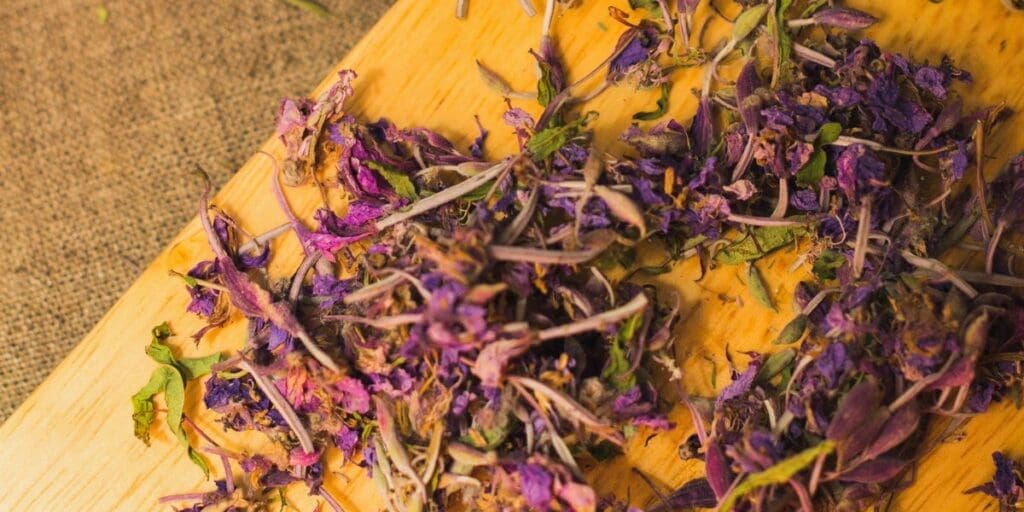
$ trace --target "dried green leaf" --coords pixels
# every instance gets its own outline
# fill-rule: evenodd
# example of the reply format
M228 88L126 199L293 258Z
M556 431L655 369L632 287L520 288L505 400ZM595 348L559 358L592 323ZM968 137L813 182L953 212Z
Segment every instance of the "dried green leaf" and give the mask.
M215 353L204 357L188 358L179 359L176 366L182 374L183 378L187 381L193 380L206 375L210 373L212 366L218 363L223 359L221 353Z
M158 338L154 338L145 350L147 355L149 355L152 359L158 363L168 365L175 366L176 361L169 346L162 344Z
M799 341L802 337L808 326L808 317L803 314L798 315L785 326L772 344L789 344Z
M777 36L778 40L779 60L787 65L791 65L790 57L792 48L792 41L786 29L786 12L792 3L792 0L782 0L777 4L775 16L778 32Z
M935 249L935 254L942 254L957 244L970 230L981 217L980 211L974 210L970 214L961 216L959 220L943 233Z
M799 18L806 18L816 11L821 7L827 4L829 0L813 0L807 4L804 11L800 14Z
M527 141L526 147L535 158L539 160L544 160L560 148L565 145L569 137L569 131L567 126L554 126L545 129L537 133Z
M105 6L101 5L95 8L95 12L96 18L99 23L104 24L108 22L109 16L109 10Z
M748 290L756 301L765 307L774 311L777 310L775 306L762 275L754 264L748 262L747 279Z
M153 373L147 384L132 397L134 430L136 437L149 444L149 432L155 417L155 409L152 400L157 394L163 393L167 408L166 423L177 439L186 447L189 458L209 477L209 467L204 458L190 446L187 436L182 426L185 395L185 382L209 374L212 366L221 360L221 354L215 353L205 357L176 359L170 347L163 343L172 333L166 321L151 330L153 337L150 344L146 349L146 353L161 365Z
M149 432L155 416L155 408L152 402L152 398L163 391L172 375L177 375L177 371L173 368L168 366L160 366L154 371L149 380L139 391L132 396L134 432L136 437L148 445L150 440Z
M756 375L755 380L759 382L767 382L788 368L796 358L796 351L790 347L770 355Z
M666 82L661 85L661 94L656 103L657 107L654 111L638 112L632 115L634 120L648 121L660 118L666 113L668 108L669 96L671 89L671 82Z
M827 157L825 153L822 149L816 149L809 160L796 174L796 181L799 186L804 187L810 187L818 185L825 173L825 168L827 161Z
M168 323L164 322L151 329L151 335L156 339L162 341L170 337L173 333Z
M680 249L682 251L686 251L702 245L708 238L704 235L698 235L691 238L687 238L684 242Z
M725 264L735 264L758 259L775 250L791 243L799 237L806 233L806 228L798 226L770 226L751 229L750 232L723 249L716 256L717 260Z
M330 11L325 7L319 3L313 0L282 0L287 4L308 12L317 16L325 18L330 15Z
M819 281L827 281L835 279L837 275L836 271L847 262L847 258L842 254L835 251L827 250L819 255L815 260L812 267L812 271Z
M636 383L636 377L630 371L630 362L627 356L627 348L634 337L642 322L642 315L638 313L632 316L621 325L609 349L609 360L602 374L604 378L610 381L621 391L625 391L633 387Z
M537 84L537 98L540 105L546 107L557 94L558 92L551 80L551 66L542 60L538 58L538 65L541 72L541 76Z
M189 459L200 468L203 472L206 479L209 479L210 470L208 464L201 454L190 446L187 446L187 452ZM185 444L187 445L187 439Z
M822 125L819 129L816 139L816 145L819 147L834 143L840 137L842 130L842 124L834 122L830 122Z
M167 408L167 415L166 419L168 426L178 439L182 441L187 447L188 441L182 428L182 421L185 395L184 394L184 382L180 373L176 370L166 366L160 368L169 368L172 370L168 375L165 382L164 393L164 397Z
M490 192L494 186L493 180L486 182L479 187L459 198L460 201L473 202L483 200Z
M754 31L764 18L767 13L769 6L768 4L759 4L744 11L735 19L733 27L733 40L740 41L746 38L750 33Z
M170 347L163 343L172 333L166 322L152 329L153 338L150 344L146 349L146 354L159 364L172 366L179 371L184 381L189 381L203 376L210 373L212 366L222 360L222 354L214 353L207 356L192 358L183 358L179 359L174 356Z
M167 365L161 365L153 373L147 384L138 392L132 396L134 432L136 436L148 445L150 438L149 432L155 417L155 407L152 400L157 394L163 393L167 409L166 418L167 425L178 440L187 448L189 458L201 468L206 476L209 477L209 468L204 459L190 447L187 436L182 428L183 412L185 396L184 392L185 386L181 375L175 367Z
M787 483L791 478L812 463L820 456L827 455L833 451L835 445L830 441L824 441L819 444L790 457L763 471L751 474L742 482L731 490L722 500L718 510L731 511L738 500L748 493L759 488L771 485Z
M560 126L551 126L540 131L533 135L526 143L526 148L533 156L535 160L543 160L547 158L562 147L573 137L578 133L579 129L589 122L597 117L597 112L588 112L588 113L572 123Z
M655 0L629 0L629 4L630 8L634 10L639 9L644 9L650 12L659 12L660 8L658 2Z
M406 174L393 167L386 164L370 161L363 162L370 168L377 172L392 188L399 196L412 201L420 199L415 186Z

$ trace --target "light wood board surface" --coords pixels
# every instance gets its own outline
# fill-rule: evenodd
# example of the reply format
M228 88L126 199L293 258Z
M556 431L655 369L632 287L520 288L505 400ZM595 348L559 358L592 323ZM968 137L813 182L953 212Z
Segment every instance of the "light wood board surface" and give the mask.
M161 495L210 489L166 428L156 429L150 448L132 437L130 396L146 381L155 364L143 353L152 326L168 320L177 333L191 333L202 324L184 311L188 297L180 281L167 275L170 270L184 271L210 253L195 219L180 233L50 377L0 429L0 511L47 511L168 510L156 502ZM511 133L500 121L505 102L481 83L473 61L478 58L508 76L518 89L532 89L536 72L527 48L536 47L541 17L527 18L513 0L472 0L468 20L458 21L452 17L453 1L400 0L337 68L353 68L360 74L350 111L366 118L386 115L401 125L421 125L442 131L463 147L475 136L474 113L493 132L486 149L493 159L515 149ZM866 33L888 49L936 62L946 53L975 75L975 84L963 90L970 107L1004 101L1017 111L1024 111L1024 14L1011 14L996 0L946 0L938 5L926 0L859 0L850 3L879 15L884 21ZM774 317L751 301L734 268L725 267L696 284L697 265L687 261L659 280L675 285L683 294L685 311L677 347L692 391L710 394L711 371L716 368L719 387L729 382L723 352L767 348L789 315ZM998 448L1024 458L1024 413L1002 404L968 424L964 440L944 445L924 460L915 484L900 496L898 510L980 510L993 505L986 497L962 495L962 491L992 476L990 453ZM634 437L625 456L590 472L598 492L632 496L636 504L643 504L651 493L628 469L634 465L669 487L701 474L701 463L679 461L675 447L689 432L682 427L647 440L646 432ZM625 1L584 0L582 7L567 12L554 26L572 77L580 77L607 57L621 28L606 14L608 4L624 7ZM251 232L261 232L285 220L271 199L269 159L254 155L214 200ZM656 94L615 88L586 106L602 113L596 124L598 146L615 152L615 138L628 125L632 112L650 109ZM349 511L378 510L374 489L361 468L333 464L331 469L342 476L328 480L329 488ZM759 263L782 311L788 314L793 287L807 271L787 272L792 256L780 255ZM992 173L1017 149L1024 149L1024 116L1017 116L986 142ZM186 356L241 346L244 323L236 320L195 349L185 335L171 340ZM677 73L670 106L671 117L688 122L696 107L690 88L699 84L700 71ZM273 271L282 276L299 262L298 245L290 238L274 243ZM217 441L238 449L258 447L261 438L222 435L208 416L197 419ZM317 194L307 189L287 191L294 208L308 218L316 204ZM303 489L294 489L289 496L303 511L313 508ZM186 411L197 410L201 386L193 386ZM705 36L705 48L718 43L722 26ZM279 155L282 147L273 139L262 149ZM681 426L690 422L681 411L672 413ZM322 90L337 75L333 72L317 90ZM696 18L707 17L706 2Z

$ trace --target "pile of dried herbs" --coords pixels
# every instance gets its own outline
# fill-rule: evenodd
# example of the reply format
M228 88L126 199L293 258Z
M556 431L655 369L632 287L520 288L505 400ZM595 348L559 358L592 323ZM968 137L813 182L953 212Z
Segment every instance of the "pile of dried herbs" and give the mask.
M442 510L460 504L472 510L625 510L627 505L588 486L582 470L615 454L638 429L672 430L661 409L654 375L666 368L695 424L679 453L704 459L707 475L665 496L652 509L862 510L905 486L914 463L928 447L924 431L939 418L962 422L1005 397L1019 397L1024 368L1024 280L1013 275L1024 218L1024 157L1017 157L992 184L983 179L985 137L1005 114L999 107L967 113L951 85L971 78L947 60L934 65L918 64L846 33L873 24L871 15L821 2L745 1L728 40L705 52L694 29L698 0L636 1L637 15L611 11L627 27L605 64L603 83L587 92L568 80L549 26L556 2L550 0L536 57L540 76L535 93L515 93L495 72L480 66L486 80L510 97L533 97L546 108L537 119L510 104L503 120L519 139L520 152L500 159L485 158L486 130L463 152L436 131L355 119L344 111L356 75L348 70L317 100L286 100L279 111L278 133L287 153L271 183L288 223L256 237L202 196L198 213L214 256L184 274L193 312L209 320L195 341L237 311L249 319L246 347L226 358L176 359L165 344L167 326L156 328L148 353L161 365L148 385L134 397L136 433L145 440L156 415L152 396L164 392L169 426L205 472L208 454L221 459L225 474L212 491L164 498L192 509L262 510L279 501L279 489L300 481L338 511L341 505L323 489L325 449L335 450L369 470L389 511ZM716 398L689 395L673 356L673 326L681 307L674 295L635 283L629 266L640 242L661 247L671 258L698 257L703 265L746 265L747 284L758 301L783 315L753 262L795 242L813 273L797 292L798 309L770 354L753 354ZM588 129L597 117L579 106L611 85L660 88L663 98L636 120L671 118L668 97L674 70L703 65L706 77L689 127L673 119L622 134L633 151L612 157L591 145ZM281 450L246 455L215 444L182 411L185 384L206 374L204 403L228 430L264 432ZM340 187L350 200L344 212L319 208L312 227L291 213L280 185L316 184L325 195ZM280 283L268 277L269 239L289 232L299 239L305 256L290 279ZM979 271L958 270L939 261L954 252L978 255ZM337 165L326 171L320 161L330 152L339 156ZM732 61L739 74L730 82L723 67ZM186 427L203 440L190 447Z

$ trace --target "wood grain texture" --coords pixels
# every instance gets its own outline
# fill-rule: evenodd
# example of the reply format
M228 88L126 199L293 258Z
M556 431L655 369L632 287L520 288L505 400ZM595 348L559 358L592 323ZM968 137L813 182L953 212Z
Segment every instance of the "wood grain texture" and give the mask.
M199 320L183 312L188 299L181 283L167 274L171 270L183 271L210 254L195 220L179 234L54 373L0 429L0 510L37 511L160 510L158 496L203 489L208 485L166 429L156 429L149 448L132 437L129 396L145 382L154 365L143 353L151 327L167 319L179 334L200 328ZM420 125L440 130L464 146L475 134L474 113L492 130L488 151L493 158L515 149L510 132L499 121L505 103L478 80L473 61L477 57L502 72L520 89L531 89L535 70L526 49L536 45L540 19L527 19L512 1L473 1L467 21L455 21L448 2L401 0L338 66L355 68L360 75L351 112L371 118L386 114L400 125ZM1005 101L1017 111L1024 110L1024 16L1004 11L999 0L948 0L938 5L925 0L861 0L850 3L876 13L884 20L868 33L885 47L935 62L947 53L976 76L975 84L963 90L970 106ZM774 317L750 298L733 268L725 267L696 284L697 266L686 261L658 280L680 289L686 309L677 348L686 369L687 386L694 392L709 393L712 373L716 368L718 387L728 381L723 352L766 348L788 318ZM968 423L964 440L943 445L924 460L915 485L900 496L898 510L980 510L991 504L984 497L963 495L961 491L991 476L990 452L999 448L1024 457L1024 412L1003 405ZM626 455L590 472L598 491L632 496L638 505L649 499L649 491L628 469L635 466L669 487L702 473L700 463L679 461L675 447L688 433L683 428L648 439L643 432L632 440ZM623 6L625 1L585 0L582 7L569 12L555 24L571 75L578 77L598 64L613 47L618 30L606 13L608 3ZM256 155L245 164L214 201L255 233L284 221L270 196L270 159ZM599 147L615 152L617 135L628 125L631 113L651 106L656 94L615 88L587 106L601 113L596 136ZM340 477L329 479L328 487L350 511L378 510L375 491L361 468L330 465ZM793 256L783 254L758 263L778 303L787 311L794 286L807 271L788 272ZM1015 148L1024 148L1024 121L1017 116L989 141L990 173L1001 167ZM236 319L197 349L183 336L174 340L186 355L241 346L244 326ZM688 121L696 107L690 89L699 83L699 70L680 73L671 100L671 116ZM299 262L299 247L291 238L274 243L273 274L284 275ZM261 442L260 436L224 436L208 416L196 418L217 441L239 449L255 449ZM309 189L287 191L295 209L308 218L318 197ZM293 489L288 497L304 511L314 507L302 489ZM723 27L714 27L705 38L705 46L714 46ZM199 386L189 394L188 410L198 410ZM272 139L262 149L279 155L282 147ZM675 410L672 417L683 426L689 423L683 412ZM316 91L333 81L333 72Z

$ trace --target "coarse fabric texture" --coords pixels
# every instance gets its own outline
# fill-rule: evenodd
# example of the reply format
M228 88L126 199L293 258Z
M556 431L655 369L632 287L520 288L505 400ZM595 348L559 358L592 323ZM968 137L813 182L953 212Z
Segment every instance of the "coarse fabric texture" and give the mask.
M275 111L282 97L307 94L393 2L382 0L337 0L320 2L332 14L323 17L280 0L194 1L160 0L7 0L0 12L0 141L0 274L5 282L0 294L0 422L4 421L106 311L171 237L193 216L197 182L189 172L198 163L221 185L272 133Z

